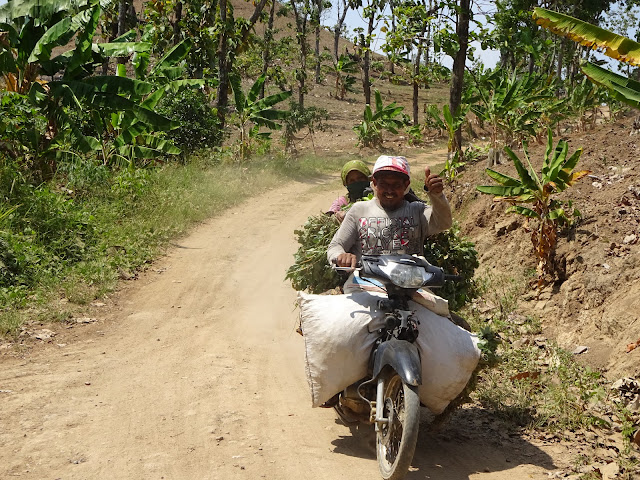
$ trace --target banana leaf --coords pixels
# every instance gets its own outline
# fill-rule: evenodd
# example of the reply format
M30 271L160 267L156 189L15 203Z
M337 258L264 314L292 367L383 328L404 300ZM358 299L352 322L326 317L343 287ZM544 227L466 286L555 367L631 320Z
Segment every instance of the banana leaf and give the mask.
M0 7L0 22L4 22L8 23L22 17L30 17L33 21L36 27L47 24L52 19L54 15L63 12L76 12L83 8L97 4L97 0L11 0Z
M537 212L536 212L532 209L531 208L520 205L513 205L507 209L507 212L514 212L529 218L539 218L539 216Z
M560 190L564 190L566 187L571 185L571 177L576 172L572 172L580 158L582 151L582 147L574 152L570 158L564 163L559 171L555 180L561 182L566 185Z
M118 94L140 96L149 94L153 90L154 85L148 82L127 78L129 77L109 76L96 76L84 79L83 83L93 86L95 91Z
M246 99L244 93L242 89L241 82L239 76L233 74L229 76L229 81L233 91L235 104L237 109L239 113L242 113L246 106Z
M490 194L502 197L516 197L522 195L526 190L521 186L476 186L476 190L482 193Z
M273 106L287 99L292 95L292 91L284 91L271 95L270 95L261 100L257 101L255 104L256 108L259 110L265 109Z
M91 61L92 57L92 40L99 22L102 11L100 7L96 6L91 10L77 16L80 23L82 23L83 28L77 39L76 47L73 51L73 55L70 60L65 70L64 78L72 78L77 75L82 66Z
M376 112L379 112L383 110L383 104L381 95L379 91L377 89L375 92L375 104Z
M127 42L132 42L136 40L137 36L137 30L135 29L131 29L118 37L112 40L112 42L118 43Z
M142 42L112 42L110 43L105 43L93 44L92 48L94 52L100 54L105 57L124 57L134 53L150 51L152 46L150 43Z
M562 168L565 163L567 158L568 148L568 142L560 140L558 143L554 152L554 156L551 158L546 170L543 167L543 173L546 181L556 181L558 174ZM572 157L576 155L576 153L582 151L580 150L574 152ZM580 154L578 153L578 159Z
M48 60L54 47L67 44L69 40L73 37L78 27L75 29L72 28L72 19L69 17L65 17L46 31L37 41L27 60L28 63L33 63L42 60Z
M533 17L538 25L555 33L566 37L587 47L604 49L604 53L610 57L636 66L640 65L640 44L628 38L566 15L541 8L534 8Z
M532 177L529 171L523 165L520 160L515 154L509 147L505 147L504 150L509 156L512 160L522 183L525 187L531 190L538 190L539 188L538 182Z
M519 180L503 174L491 169L485 169L485 173L490 177L499 183L504 186L512 187L522 187L522 182Z
M0 75L7 73L12 73L17 74L17 66L15 60L13 56L9 50L0 51Z
M614 97L615 98L637 108L640 108L640 83L633 80L610 71L589 62L581 66L583 72L588 76L590 80L597 84L604 86L611 90Z
M152 76L156 75L159 71L168 67L172 67L184 59L187 55L192 47L192 43L189 39L185 39L177 44L171 49L161 58L150 72L149 75Z

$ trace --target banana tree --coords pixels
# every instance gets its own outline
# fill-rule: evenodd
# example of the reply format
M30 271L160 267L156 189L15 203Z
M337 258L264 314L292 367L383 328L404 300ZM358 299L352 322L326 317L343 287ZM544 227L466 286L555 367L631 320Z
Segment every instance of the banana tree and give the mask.
M262 74L254 83L247 93L243 91L240 78L236 75L230 75L230 81L233 91L237 116L236 124L240 132L240 160L246 160L251 154L251 138L269 139L271 132L259 132L260 127L266 127L272 130L279 130L283 127L276 121L286 119L288 111L273 109L275 105L287 99L292 95L292 91L284 91L264 97L260 100L259 96L266 77Z
M374 94L375 100L375 112L373 112L369 103L365 107L362 122L353 128L356 133L358 138L358 145L369 146L381 146L383 141L382 133L384 129L396 135L399 129L408 124L408 117L402 114L404 107L400 106L393 102L385 106L379 91L375 90Z
M338 61L334 60L333 64L332 73L336 75L335 86L335 97L343 101L347 92L354 92L354 86L357 79L352 74L357 73L359 68L357 63L344 54L339 57Z
M444 168L440 175L444 174L448 181L452 181L464 167L465 163L460 152L455 149L455 135L457 131L463 124L470 109L470 105L462 105L455 115L452 115L448 104L445 104L442 109L442 118L436 104L430 104L427 110L427 114L431 124L442 130L446 131L448 135L448 153Z
M528 136L536 135L537 119L545 110L546 103L553 100L554 96L548 79L539 76L526 74L518 77L515 71L510 75L505 75L502 70L497 69L483 77L478 88L480 102L470 106L473 113L484 122L490 124L491 136L491 149L489 153L491 166L500 162L499 157L501 145L512 146L515 141L520 142Z
M559 35L564 36L587 47L602 50L607 56L635 66L640 65L640 44L628 38L566 15L541 8L534 8L533 17L539 25ZM590 62L587 62L580 67L586 76L593 82L606 87L611 90L614 98L640 109L640 82L615 73Z
M494 200L507 202L512 206L507 210L524 216L527 220L525 227L529 229L528 221L533 220L537 224L531 228L531 239L537 260L538 287L544 286L547 278L554 275L553 261L557 242L557 232L559 225L570 222L570 217L579 216L579 210L566 211L571 208L571 202L564 202L557 198L558 194L575 184L580 179L591 172L587 170L574 171L583 150L579 148L568 158L568 143L561 139L554 149L551 129L548 129L548 138L541 173L537 174L530 162L526 146L524 150L527 168L509 147L505 147L505 151L514 164L519 177L512 177L488 168L484 172L499 184L491 186L476 186L479 192L496 196Z

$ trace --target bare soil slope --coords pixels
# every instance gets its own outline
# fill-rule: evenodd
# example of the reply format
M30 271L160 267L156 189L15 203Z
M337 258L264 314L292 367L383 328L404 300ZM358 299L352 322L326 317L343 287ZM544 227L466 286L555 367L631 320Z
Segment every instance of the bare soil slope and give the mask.
M628 116L586 132L566 132L554 139L554 146L561 137L569 142L569 152L584 148L577 170L590 170L591 174L563 193L564 197L572 200L583 216L575 228L560 233L556 263L560 277L556 284L545 289L539 297L532 290L521 299L520 308L542 319L548 337L555 338L571 352L578 346L585 346L589 349L580 356L581 360L601 370L612 380L628 376L640 377L640 347L627 352L627 345L640 341L640 230L640 176L639 169L640 137L633 135L633 116ZM481 260L481 270L486 274L517 276L536 265L529 236L517 214L504 214L506 205L493 203L491 197L475 192L475 186L494 183L482 172L487 166L484 161L470 166L453 188L453 202L458 208L458 215L465 234L475 241ZM544 153L544 144L535 144L530 147L530 157L539 173ZM517 175L512 164L506 164L495 168L512 176Z

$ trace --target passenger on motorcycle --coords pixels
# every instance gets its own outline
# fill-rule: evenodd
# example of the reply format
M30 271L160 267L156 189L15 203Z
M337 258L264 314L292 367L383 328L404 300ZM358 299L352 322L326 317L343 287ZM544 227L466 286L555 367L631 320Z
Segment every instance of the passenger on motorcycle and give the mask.
M436 174L432 174L429 167L425 167L425 180L424 187L428 194L431 206L420 202L408 202L404 195L410 191L410 168L406 157L382 155L378 158L373 168L372 183L375 196L373 200L355 203L346 214L343 222L330 243L327 253L328 261L340 267L355 268L358 260L363 254L373 255L399 253L422 255L425 237L449 229L452 224L452 216L449 204L443 192L444 186L442 178Z
M343 167L341 174L343 184L347 189L347 195L338 197L333 203L330 208L326 213L335 216L339 223L344 219L347 211L342 208L359 200L366 195L365 191L370 185L370 179L371 173L369 168L362 160L353 160L346 163Z

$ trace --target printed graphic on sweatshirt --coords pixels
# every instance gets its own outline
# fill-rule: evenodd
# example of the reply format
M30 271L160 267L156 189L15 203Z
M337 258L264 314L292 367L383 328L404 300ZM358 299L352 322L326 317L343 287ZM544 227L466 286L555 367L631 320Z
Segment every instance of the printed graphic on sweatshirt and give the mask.
M366 218L362 216L359 220L359 237L363 254L374 255L394 253L416 253L420 251L419 240L419 225L415 222L414 217L402 217L396 218L374 217Z

